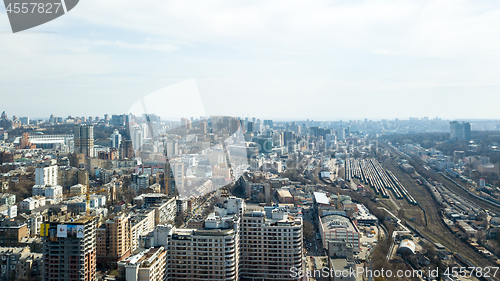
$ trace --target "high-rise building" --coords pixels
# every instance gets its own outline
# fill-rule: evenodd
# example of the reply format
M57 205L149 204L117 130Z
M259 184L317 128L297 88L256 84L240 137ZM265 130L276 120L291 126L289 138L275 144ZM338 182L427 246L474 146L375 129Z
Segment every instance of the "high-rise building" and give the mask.
M202 134L206 134L207 132L207 123L206 121L202 121L198 124L200 124L200 133Z
M345 128L340 128L338 131L338 139L341 140L345 140L346 136L346 133Z
M75 153L79 154L83 154L87 157L94 158L94 142L93 125L82 124L84 125L76 125L74 131L74 149Z
M289 146L291 142L295 141L294 140L294 136L293 132L289 131L285 131L283 134L283 141L285 146Z
M262 125L260 119L256 119L258 120L254 123L254 131L259 132L263 131L262 130Z
M145 189L149 187L149 175L145 173L133 173L131 176L131 183L130 187L136 191L136 192L140 190L141 189Z
M254 122L248 122L247 125L247 132L251 132L250 133L255 131L254 128L255 130Z
M121 144L122 139L122 135L120 134L118 130L114 130L113 134L111 136L111 147L119 149Z
M54 186L58 184L58 166L56 165L50 165L52 166L38 167L35 170L35 185L46 186Z
M272 136L273 147L274 146L283 146L283 134L281 133L274 133Z
M213 280L300 280L291 276L292 267L303 269L302 246L302 220L288 215L285 210L277 208L269 213L267 218L265 212L257 211L252 211L245 213L245 201L239 198L229 197L222 203L216 205L215 212L209 215L200 229L177 229L171 225L161 225L152 230L141 238L141 246L146 247L157 247L162 246L167 249L166 280L188 280L192 281Z
M215 229L205 229L201 230L185 229L179 229L175 230L170 239L169 259L167 265L167 274L168 280L238 280L238 268L239 244L237 230L239 218L226 227L222 227Z
M272 130L273 126L273 120L264 120L263 123L264 126L268 125L270 129L271 128Z
M241 121L235 118L231 119L230 123L230 127L229 127L231 135L235 133L237 131L238 131L241 125ZM244 133L243 130L242 132Z
M293 267L301 270L303 266L302 241L303 237L302 232L302 219L289 216L286 211L278 209L274 209L271 217L266 217L266 212L260 211L246 212L242 217L241 223L240 252L240 280L299 280L301 277L294 277L290 273Z
M44 272L43 277L44 281L78 280L93 281L97 280L96 277L96 229L97 217L93 216L85 216L80 218L71 220L64 222L51 222L42 224L41 231L40 231L43 241Z
M452 140L465 141L470 141L471 139L471 130L470 123L466 122L462 122L461 124L456 121L452 121L454 122L450 122L450 139Z
M25 125L29 125L30 121L30 118L28 117L20 117L19 119L21 123L21 124Z
M191 128L191 120L190 120L186 118L181 118L181 124L182 128L189 129Z
M168 160L165 164L164 169L165 186L166 194L169 195L175 195L176 191L175 184L175 179L174 174L169 161Z
M266 137L262 137L257 140L260 149L259 150L260 153L271 153L273 145L272 138Z
M126 119L127 115L112 115L110 124L116 127L118 127L125 126L126 122Z
M166 156L171 157L177 154L179 154L179 146L177 141L165 141L164 146L164 151L166 155Z
M143 131L142 131L140 126L136 125L130 130L130 137L133 143L133 147L134 151L138 151L142 147L143 141Z
M130 256L131 252L130 231L130 216L121 212L107 221L97 229L97 263L115 267L116 263Z
M126 139L121 142L120 154L120 158L123 159L130 159L134 158L135 155L133 146L133 142L130 140L129 140Z
M318 137L319 132L317 131L319 131L319 127L314 126L309 128L309 132L310 136L314 137Z

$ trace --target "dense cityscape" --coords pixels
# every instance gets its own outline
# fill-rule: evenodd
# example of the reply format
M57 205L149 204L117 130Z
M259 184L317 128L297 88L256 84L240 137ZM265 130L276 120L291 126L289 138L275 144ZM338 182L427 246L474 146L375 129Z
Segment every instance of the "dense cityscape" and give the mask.
M49 117L44 119L10 116L3 112L0 119L0 257L0 280L368 280L498 280L497 272L500 261L500 185L499 170L500 120L451 120L423 118L384 120L316 121L312 120L285 122L245 117L213 116L188 117L172 121L153 114L135 116L131 114L82 117Z

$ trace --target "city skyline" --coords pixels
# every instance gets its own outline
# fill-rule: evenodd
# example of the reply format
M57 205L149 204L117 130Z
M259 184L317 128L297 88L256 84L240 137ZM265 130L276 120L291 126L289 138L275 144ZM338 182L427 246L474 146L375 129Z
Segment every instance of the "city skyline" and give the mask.
M409 116L405 118L399 118L395 117L391 118L371 118L359 117L351 119L298 119L293 117L287 118L269 118L249 115L247 116L233 116L242 120L248 118L250 122L252 118L256 118L262 122L268 119L278 123L301 122L340 122L363 121L368 121L377 122L385 120L392 121L400 120L401 121L429 121L434 120L463 122L486 121L500 121L500 118L492 119L457 118L448 119L437 116L432 117L426 116L422 116L418 117L414 116ZM112 115L126 115L126 113L103 113L96 115L64 115L50 114L56 117L60 117L64 120L70 117L75 118L79 118L83 117L87 118L92 117L92 118L99 117L99 121L104 121L103 117L107 115L111 118ZM50 116L34 116L13 114L4 110L10 120L14 115L17 118L27 117L31 120L39 120L46 121L50 119ZM162 118L161 122L176 122L180 123L182 118L192 118L195 120L203 120L198 116L183 116L178 118L166 119ZM209 118L212 116L204 116L203 117ZM153 111L152 115L157 115Z

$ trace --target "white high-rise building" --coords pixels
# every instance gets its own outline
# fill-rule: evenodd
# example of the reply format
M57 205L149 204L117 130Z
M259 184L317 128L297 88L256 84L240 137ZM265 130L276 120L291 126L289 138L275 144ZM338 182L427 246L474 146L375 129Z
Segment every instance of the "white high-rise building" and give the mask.
M130 132L130 136L133 143L133 147L135 151L139 150L142 146L143 142L143 134L140 127L137 125L133 127Z
M303 269L303 263L302 242L303 238L302 223L302 218L295 218L288 215L285 211L278 209L272 210L272 218L267 218L264 211L258 211L248 212L244 214L241 220L240 251L240 260L239 275L245 280L301 280L300 276L296 277L290 273L292 268Z
M58 178L58 166L56 165L50 165L52 166L42 167L37 167L35 170L35 185L48 186L53 186L58 184L57 180Z
M40 167L35 168L35 184L32 189L32 195L37 197L37 195L46 197L47 202L50 201L50 204L57 204L62 200L62 196L63 192L62 187L58 183L58 165L50 165L52 166Z
M122 140L122 136L119 132L118 130L115 130L111 136L111 147L116 148L120 148L120 145Z

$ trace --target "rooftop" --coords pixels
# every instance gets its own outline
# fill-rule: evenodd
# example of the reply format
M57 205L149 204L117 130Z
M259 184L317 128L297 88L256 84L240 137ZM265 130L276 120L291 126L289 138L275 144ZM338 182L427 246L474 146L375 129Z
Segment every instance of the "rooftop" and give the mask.
M349 229L349 230L357 232L357 230L352 223L349 218L343 216L337 215L329 215L321 217L321 221L324 229L328 229L329 230L337 228L342 228Z
M282 189L277 191L279 195L279 196L284 197L292 197L291 193L287 190L286 189Z
M329 205L330 203L330 201L326 194L321 192L314 192L314 195L313 195L317 203L318 204Z

